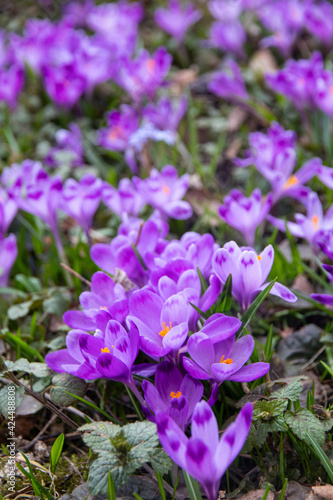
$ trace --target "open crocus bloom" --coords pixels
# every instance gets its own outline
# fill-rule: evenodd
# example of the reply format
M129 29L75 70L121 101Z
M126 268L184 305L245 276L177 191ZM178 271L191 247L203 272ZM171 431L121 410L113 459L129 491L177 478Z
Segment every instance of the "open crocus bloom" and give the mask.
M173 295L164 302L157 294L145 289L141 289L133 293L130 299L130 314L127 319L134 322L138 329L140 334L140 346L142 350L152 357L163 356L174 350L179 349L184 343L188 334L188 326L189 314L187 304L184 299L179 295Z
M212 410L206 401L202 401L195 406L191 427L192 434L189 439L168 414L161 412L157 413L157 432L162 445L170 457L183 469L202 485L207 496L208 500L216 500L221 477L240 452L248 435L251 423L253 408L251 403L247 403L240 412L234 423L228 426L219 440L217 421Z
M247 309L257 294L269 284L266 280L272 267L274 259L274 250L272 245L268 245L259 255L251 247L239 247L233 240L224 245L224 247L216 251L213 257L213 270L224 285L230 273L232 276L232 293L240 305L243 312ZM280 283L275 283L270 292L272 294L280 297L288 302L294 302L298 299L290 290Z

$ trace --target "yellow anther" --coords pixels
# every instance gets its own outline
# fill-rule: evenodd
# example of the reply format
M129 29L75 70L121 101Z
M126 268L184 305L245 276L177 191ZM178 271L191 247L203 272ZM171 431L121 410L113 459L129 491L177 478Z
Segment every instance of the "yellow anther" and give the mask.
M262 258L259 254L257 257L260 262L262 259Z
M159 332L159 336L160 335L163 337L169 332L172 327L171 324L171 322L169 322L169 326L167 326L166 327L165 322L163 322L163 329Z
M170 191L170 189L164 182L162 185L162 189L165 194L168 195L169 195Z
M108 347L103 347L105 348L101 348L101 352L106 353L110 353L110 351Z
M177 398L177 399L183 394L179 391L176 392L178 393L176 393L172 391L170 394L170 396L173 398Z
M155 71L156 64L154 59L151 58L147 60L146 65L149 72L152 73Z
M102 306L101 305L100 310L108 310L107 306Z
M225 361L224 358L225 356L223 355L220 360L220 363L231 364L233 363L231 362L233 362L231 358L227 358Z
M123 128L118 125L117 125L112 128L113 129L109 132L108 136L110 140L114 140L120 138L123 134Z

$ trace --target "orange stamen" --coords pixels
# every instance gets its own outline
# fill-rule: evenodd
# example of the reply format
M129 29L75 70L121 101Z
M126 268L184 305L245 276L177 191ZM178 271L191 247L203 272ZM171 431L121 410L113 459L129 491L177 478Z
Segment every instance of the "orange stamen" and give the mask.
M172 327L171 324L171 322L169 322L169 326L167 326L166 327L165 322L163 322L163 329L159 332L159 336L160 335L163 337L169 332Z
M183 394L179 391L176 392L178 393L176 393L172 391L170 394L170 396L173 398L177 398L177 399Z
M283 187L283 189L287 189L294 185L298 184L299 182L298 178L294 175L293 175L288 178Z
M147 60L146 65L149 72L152 73L156 70L155 69L156 64L154 59L151 58Z
M231 362L233 362L231 358L227 358L225 361L224 358L225 356L223 355L220 360L220 363L231 364L233 363Z
M170 191L170 189L167 185L163 183L162 185L162 189L165 194L168 195L169 195Z
M101 305L100 310L108 310L107 306L102 306Z
M262 259L262 258L259 254L257 257L260 262Z
M319 217L316 215L314 215L311 219L312 223L316 230L320 229L319 228Z
M123 128L118 125L117 125L113 127L109 133L108 136L110 140L115 140L119 138L123 135Z
M103 347L105 348L101 348L101 352L106 353L110 353L110 351L108 347Z

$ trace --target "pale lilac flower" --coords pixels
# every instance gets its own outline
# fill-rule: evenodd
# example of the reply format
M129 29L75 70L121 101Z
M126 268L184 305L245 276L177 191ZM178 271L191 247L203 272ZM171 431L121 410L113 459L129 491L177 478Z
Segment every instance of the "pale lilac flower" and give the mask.
M6 287L8 283L9 275L12 267L17 257L18 253L16 238L14 234L10 234L7 238L0 237L0 287Z
M272 193L269 193L265 199L262 199L261 191L257 187L247 199L239 190L235 189L231 191L229 195L224 198L224 205L220 205L218 209L218 213L222 219L226 220L226 223L240 231L244 236L247 242L251 247L254 243L256 229L265 219L271 208L272 204Z
M235 100L239 99L244 100L249 98L242 75L241 71L239 67L236 62L230 60L226 66L226 71L221 71L213 74L211 79L208 85L208 89L215 94L226 99Z
M185 4L184 9L179 0L169 0L169 4L167 8L158 8L155 12L155 20L160 27L175 38L179 42L181 42L185 36L186 32L190 26L196 23L202 17L202 13L198 10L197 10L193 4L189 2Z
M243 58L244 54L244 45L246 41L246 33L242 23L236 19L232 20L228 20L224 22L221 21L217 21L212 24L209 33L209 39L203 44L208 46L220 49L228 54L231 53Z
M84 151L81 131L78 125L72 122L69 126L69 130L63 129L58 130L55 136L56 142L56 146L50 149L44 161L48 166L53 167L59 166L63 161L68 162L70 166L75 167L82 165L84 161L83 160Z
M213 257L213 270L224 285L229 275L232 274L232 294L238 302L243 312L248 308L258 293L270 284L266 280L272 267L274 259L274 250L272 245L268 245L259 255L251 247L239 247L233 240L224 245L224 247L216 251ZM280 297L284 300L292 303L297 300L296 296L287 288L280 283L276 282L270 291L271 294Z

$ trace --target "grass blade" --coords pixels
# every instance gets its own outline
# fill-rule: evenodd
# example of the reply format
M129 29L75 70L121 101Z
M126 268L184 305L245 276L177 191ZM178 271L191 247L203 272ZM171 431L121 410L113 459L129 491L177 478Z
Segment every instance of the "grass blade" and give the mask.
M333 483L333 466L331 462L326 454L309 433L306 434L308 438L311 443L311 447L313 452L317 458L318 458L325 469L330 479L331 483Z
M55 474L55 471L62 452L64 441L64 435L63 433L59 435L55 441L52 446L50 457L50 469L53 474Z
M183 473L185 481L189 494L191 500L202 500L202 499L198 485L198 484L187 472L183 470Z
M107 493L107 500L116 500L115 485L111 474L109 470L108 474L108 478Z
M67 391L64 391L64 392L77 399L88 406L89 406L102 414L109 420L116 424L121 426L123 424L120 422L116 419L112 417L106 412L91 402L86 400L85 399L81 397L71 393Z

